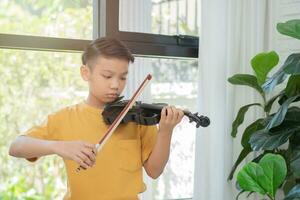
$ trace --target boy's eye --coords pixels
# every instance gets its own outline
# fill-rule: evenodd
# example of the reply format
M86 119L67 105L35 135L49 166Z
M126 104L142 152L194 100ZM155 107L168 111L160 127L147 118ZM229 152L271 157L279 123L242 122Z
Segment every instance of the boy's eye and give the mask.
M111 76L103 75L102 76L107 79L111 78Z
M121 77L121 80L126 80L128 78L126 77Z

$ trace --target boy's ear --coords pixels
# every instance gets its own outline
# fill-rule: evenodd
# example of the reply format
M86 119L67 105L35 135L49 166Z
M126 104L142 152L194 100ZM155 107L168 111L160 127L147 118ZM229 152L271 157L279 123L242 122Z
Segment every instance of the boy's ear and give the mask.
M80 68L81 78L82 76L83 80L88 81L89 79L90 74L90 70L86 65L82 65Z

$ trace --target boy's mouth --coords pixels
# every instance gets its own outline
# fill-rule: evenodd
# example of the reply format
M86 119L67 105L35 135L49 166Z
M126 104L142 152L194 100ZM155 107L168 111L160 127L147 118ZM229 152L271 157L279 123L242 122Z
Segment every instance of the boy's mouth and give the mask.
M113 93L105 95L109 98L117 98L119 96L115 93Z

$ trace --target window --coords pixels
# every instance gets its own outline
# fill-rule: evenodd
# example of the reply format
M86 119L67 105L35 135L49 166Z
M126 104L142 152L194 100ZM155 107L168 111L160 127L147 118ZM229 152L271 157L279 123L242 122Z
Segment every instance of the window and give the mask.
M144 100L147 104L148 102L160 103L165 103L187 109L194 113L197 105L197 83L198 77L196 76L198 68L198 64L197 60L180 60L168 59L146 58L137 58L133 67L130 71L128 79L130 80L138 75L151 73L153 78L145 89L151 94ZM163 173L158 179L154 181L146 179L147 186L148 190L143 195L143 199L159 200L191 198L193 197L194 173L195 139L196 128L194 122L189 123L189 119L185 117L182 122L175 128L172 139L170 157L169 161ZM143 98L148 95L145 90L142 94ZM141 82L141 80L136 80L137 82Z
M92 39L92 21L93 17L92 0L80 0L76 1L72 0L40 1L34 0L2 0L0 3L0 15L1 13L0 22L0 33L23 35L29 35L50 37L63 38L86 39Z
M185 117L182 122L174 129L171 146L170 158L162 176L157 179L154 183L154 195L153 199L159 200L193 198L194 172L195 137L196 130L195 123L189 123L189 119ZM154 59L152 65L153 75L154 79L151 85L151 92L154 102L164 102L173 105L180 106L193 112L195 112L197 104L197 76L194 75L197 74L198 64L197 60L192 60L188 61L184 60L162 59Z
M92 8L93 0L79 0L77 1L69 0L41 1L35 0L4 0L0 2L0 48L27 49L49 51L73 51L77 52L82 51L84 47L93 37L93 12L97 12Z
M153 1L148 0L142 1L135 0L131 1L121 0L111 0L105 1L106 15L106 26L102 27L100 34L118 38L127 44L131 48L133 53L140 56L161 57L161 56L170 57L187 57L194 58L198 57L198 37L189 35L172 35L150 34L151 30L159 29L159 24L155 23L155 18L151 19L151 6L154 6L157 1ZM162 1L162 4L173 2L172 0L168 0L166 1ZM169 10L164 10L163 16L168 15ZM161 25L160 28L169 24ZM152 24L152 20L154 28L151 28ZM193 1L195 5L197 1ZM100 14L98 18L102 18ZM178 26L178 32L179 30L179 24ZM127 31L121 31L125 29ZM180 22L178 22L178 23L185 24Z
M2 76L0 87L0 157L3 162L0 172L0 199L25 199L29 196L33 199L61 199L65 192L65 173L63 169L63 162L57 157L46 159L34 165L35 170L31 170L32 166L25 167L29 164L23 160L8 158L7 153L10 141L19 133L28 129L33 123L40 123L47 114L67 105L76 103L85 97L87 88L79 76L80 54L84 47L92 38L105 35L117 37L125 42L138 57L137 60L147 61L143 68L150 67L155 78L151 81L151 95L154 102L163 102L187 108L192 111L196 110L197 70L197 60L185 58L198 58L198 40L197 33L199 21L193 9L198 6L197 0L68 0L41 1L35 0L1 0L0 5L0 72ZM172 146L170 161L162 177L153 182L153 193L150 199L156 200L189 198L193 196L194 151L195 125L185 120L175 131ZM183 161L188 164L178 169L178 163ZM139 7L147 10L147 12L139 12ZM178 59L160 59L168 57ZM146 14L148 21L144 24ZM135 22L131 26L128 22ZM144 15L139 18L140 13Z
M25 131L33 125L33 123L38 124L45 120L47 115L64 106L70 105L83 99L86 95L87 88L79 73L80 54L76 53L42 52L34 51L12 50L0 50L0 72L1 76L0 89L0 153L1 163L0 176L1 180L0 187L0 199L14 199L18 200L30 198L35 199L61 199L66 191L66 182L64 165L61 159L56 156L49 158L42 158L43 162L39 161L31 167L26 160L9 157L7 153L10 143L18 134Z
M9 158L7 154L10 142L17 134L26 130L34 123L41 123L48 114L62 107L79 101L85 96L86 86L80 78L79 69L81 53L69 53L82 51L87 42L92 38L93 17L92 0L80 0L76 1L70 0L41 1L33 0L2 0L0 4L0 48L0 70L1 76L0 91L0 156L2 163L0 173L0 199L61 199L66 192L65 173L63 163L58 157L46 158L34 165L34 171L25 160Z
M120 31L125 31L138 32L158 34L169 35L185 35L198 36L198 27L199 29L197 8L198 7L197 0L153 0L151 1L147 0L143 3L136 6L134 6L135 2L131 0L120 0L119 17L119 27ZM150 28L142 29L143 25L137 26L124 26L124 20L129 11L132 13L142 12L142 14L148 16L143 18L143 24L151 24ZM130 24L131 22L127 22Z

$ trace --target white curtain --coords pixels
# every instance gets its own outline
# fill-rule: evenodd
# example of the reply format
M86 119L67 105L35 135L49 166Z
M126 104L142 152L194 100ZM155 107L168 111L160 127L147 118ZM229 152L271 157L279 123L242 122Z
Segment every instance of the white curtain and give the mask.
M145 32L151 32L151 0L146 0L142 1L138 0L120 0L120 7L119 28L121 31L140 32L144 33ZM151 74L151 60L142 58L135 57L135 62L130 66L127 85L123 93L126 99L130 98L138 87L139 85L150 72ZM141 95L139 99L143 101L151 99L150 86L148 85L145 89Z
M211 125L207 128L199 130L196 139L196 150L194 196L195 200L234 200L237 193L235 186L235 179L228 183L227 178L231 168L238 155L241 150L240 141L241 132L246 126L239 128L239 136L233 140L230 135L231 128L231 124L238 110L238 108L249 103L260 102L261 100L252 89L239 86L233 86L227 82L227 78L237 73L253 73L250 64L250 59L255 55L260 52L268 50L268 45L266 41L268 16L267 7L267 0L201 0L201 22L199 54L199 112L209 116L211 120ZM258 116L262 115L261 111L251 108L246 116L245 123L249 122Z

